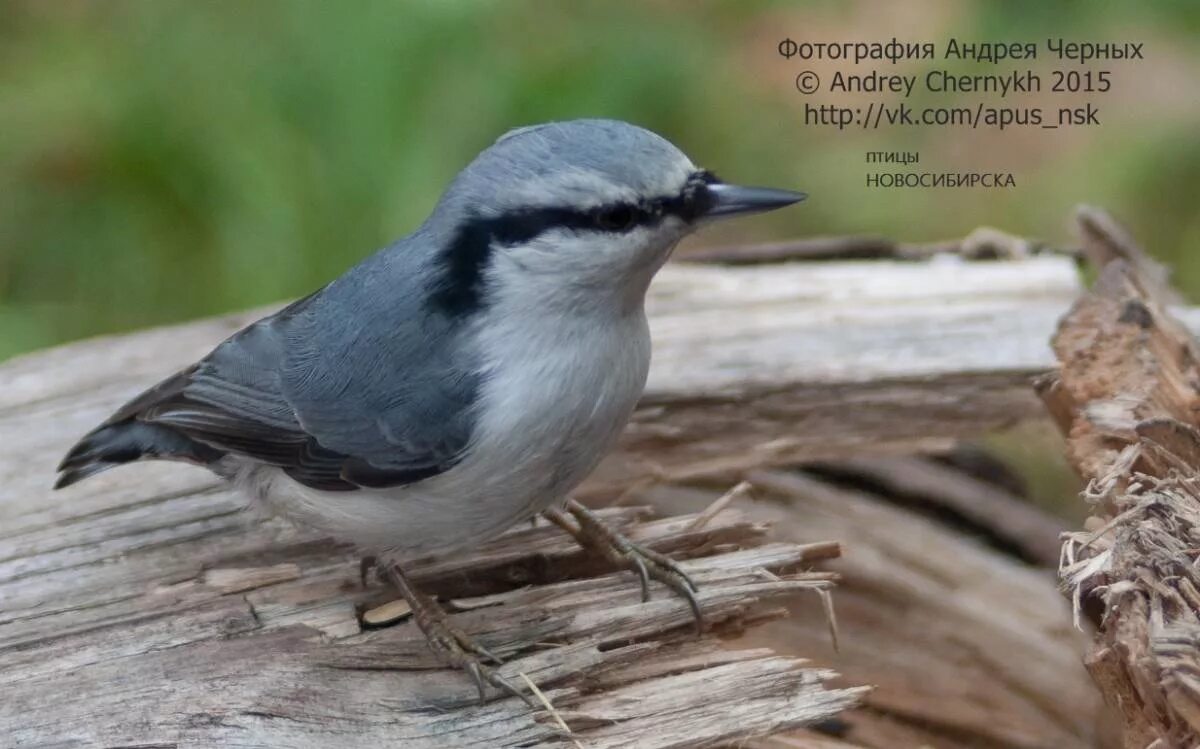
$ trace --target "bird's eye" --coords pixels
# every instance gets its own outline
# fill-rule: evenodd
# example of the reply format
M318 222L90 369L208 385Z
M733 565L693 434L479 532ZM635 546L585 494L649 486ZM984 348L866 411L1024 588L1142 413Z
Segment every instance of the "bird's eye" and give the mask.
M637 214L634 208L628 205L617 205L601 209L595 215L595 223L600 229L608 231L626 231L632 228L637 220Z

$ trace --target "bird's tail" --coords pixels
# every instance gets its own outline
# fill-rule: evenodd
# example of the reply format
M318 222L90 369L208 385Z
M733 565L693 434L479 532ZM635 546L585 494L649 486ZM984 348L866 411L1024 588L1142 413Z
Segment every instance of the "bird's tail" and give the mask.
M53 488L60 489L86 478L119 465L147 458L158 458L182 460L207 465L220 458L222 452L194 440L166 426L129 419L103 425L84 436L67 454L57 468L60 474Z

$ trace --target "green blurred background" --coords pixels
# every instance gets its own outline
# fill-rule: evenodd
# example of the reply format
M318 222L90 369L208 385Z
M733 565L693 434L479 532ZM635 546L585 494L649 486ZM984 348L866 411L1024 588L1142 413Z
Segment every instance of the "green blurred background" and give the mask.
M449 178L496 135L517 124L588 115L627 118L671 137L702 163L729 177L808 190L814 197L803 209L732 226L697 239L705 243L814 234L872 232L914 241L960 236L981 223L1062 242L1070 205L1087 200L1112 207L1152 249L1174 264L1184 290L1200 290L1200 224L1195 188L1200 179L1200 3L886 2L357 2L3 1L0 11L0 357L88 335L192 318L303 294L422 220ZM1114 91L1097 97L1105 124L1092 130L986 132L930 128L844 131L802 125L803 100L791 83L802 64L775 54L779 39L814 40L964 39L1043 39L1047 36L1144 42L1148 60L1114 65ZM1019 188L1007 190L868 190L863 152L876 148L920 150L923 168L1014 171ZM915 73L935 63L918 62L896 67ZM955 72L992 69L958 63ZM1056 67L1044 54L1035 66Z
M805 207L721 228L694 241L712 243L840 233L877 233L915 242L961 236L982 223L1064 244L1071 205L1084 201L1109 206L1153 252L1170 263L1185 294L1200 291L1200 137L1200 3L987 1L843 2L616 2L462 2L170 1L0 0L0 358L79 337L194 318L304 294L423 219L448 179L495 136L516 125L579 116L625 117L675 140L699 162L732 179L806 189L813 197ZM1052 131L915 128L872 131L806 127L793 77L807 66L825 75L843 65L782 60L775 49L784 36L800 41L886 41L890 39L944 41L1071 39L1144 42L1145 61L1090 65L1113 70L1113 91L1088 97L1101 107L1102 127ZM922 169L1014 172L1017 189L867 189L863 153L876 149L920 151ZM885 72L919 73L935 64L961 72L991 72L1011 66L918 61L874 64ZM1073 67L1051 59L1042 48L1035 70ZM812 102L845 104L854 98L823 95ZM1057 105L1045 93L1025 103Z

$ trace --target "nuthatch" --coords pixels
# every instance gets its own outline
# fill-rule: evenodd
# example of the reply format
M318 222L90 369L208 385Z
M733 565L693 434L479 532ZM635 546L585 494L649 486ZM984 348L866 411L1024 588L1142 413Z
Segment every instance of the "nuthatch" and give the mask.
M479 661L491 655L448 622L436 602L413 587L399 563L408 558L463 549L542 513L585 545L641 576L661 581L687 598L702 625L693 584L669 557L631 543L568 496L615 444L645 385L651 348L643 302L649 283L681 238L712 220L781 208L804 199L803 193L730 185L698 167L670 142L642 128L612 120L579 120L520 128L503 136L456 176L429 218L412 233L372 255L320 290L241 330L196 363L137 396L75 445L60 464L59 488L120 464L145 459L181 460L206 466L270 508L388 560L383 572L412 606L418 624L443 658L473 673L482 695L484 681L516 693L513 686Z

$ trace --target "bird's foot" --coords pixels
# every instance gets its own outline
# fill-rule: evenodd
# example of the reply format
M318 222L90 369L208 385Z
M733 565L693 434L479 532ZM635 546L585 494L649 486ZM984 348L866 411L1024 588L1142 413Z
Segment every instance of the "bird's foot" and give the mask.
M380 566L388 582L395 587L411 607L414 620L426 637L431 649L453 667L466 671L473 679L478 689L481 704L487 700L486 684L519 698L535 710L539 707L530 696L516 687L513 683L484 664L483 659L497 665L502 664L502 660L448 621L447 613L435 600L416 589L401 568L393 564Z
M542 514L576 539L581 546L602 556L614 565L635 572L639 577L643 601L649 600L649 580L653 579L662 583L688 602L694 616L698 634L702 634L705 628L705 619L696 594L696 585L675 560L664 554L631 541L619 532L611 528L592 511L575 500L569 500L563 509L549 509Z

